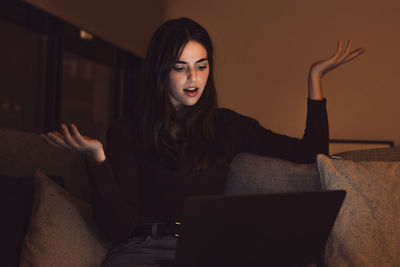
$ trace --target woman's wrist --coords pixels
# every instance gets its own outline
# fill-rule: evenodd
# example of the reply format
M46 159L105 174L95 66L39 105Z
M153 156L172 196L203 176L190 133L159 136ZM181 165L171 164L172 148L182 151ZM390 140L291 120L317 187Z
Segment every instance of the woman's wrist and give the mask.
M308 98L314 100L321 100L324 98L323 96L321 84L321 77L320 75L312 74L311 71L308 77Z
M100 148L88 154L87 156L90 162L95 165L98 165L102 163L106 160L106 157L103 148Z

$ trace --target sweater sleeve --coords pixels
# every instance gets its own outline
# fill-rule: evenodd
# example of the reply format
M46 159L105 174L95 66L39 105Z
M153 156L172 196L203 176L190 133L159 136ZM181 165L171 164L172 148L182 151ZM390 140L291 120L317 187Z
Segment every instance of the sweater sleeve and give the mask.
M307 106L307 111L306 128L302 139L294 138L284 135L275 133L262 127L256 120L233 112L231 111L233 118L229 123L232 130L232 134L234 145L234 154L245 152L253 153L261 155L275 157L299 163L307 163L314 162L317 154L329 154L329 135L328 122L326 108L326 99L322 100L312 100L308 99Z
M136 160L133 151L131 129L127 122L120 121L116 123L109 129L107 134L106 161L99 165L94 166L87 162L87 166L93 206L94 217L99 227L112 242L117 243L121 242L127 239L135 227L138 215L138 206L139 196L137 166Z

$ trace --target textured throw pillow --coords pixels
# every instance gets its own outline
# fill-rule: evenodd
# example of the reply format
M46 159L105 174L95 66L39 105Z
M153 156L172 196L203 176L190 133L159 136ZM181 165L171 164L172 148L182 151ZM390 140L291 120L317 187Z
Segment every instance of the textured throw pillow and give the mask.
M280 159L256 155L248 153L243 153L236 156L231 163L230 173L226 185L225 193L230 194L270 193L296 192L317 191L321 191L321 186L318 174L314 164L299 164Z
M0 253L1 265L6 266L15 267L19 265L19 260L22 241L25 235L28 222L32 209L33 188L32 177L12 177L0 175L0 237Z
M327 266L400 266L400 162L356 162L348 160L335 160L322 155L318 155L317 162L323 188L329 190L344 189L348 192L327 244L325 254L325 262Z
M100 266L107 252L109 245L104 242L95 231L95 226L91 217L91 208L89 204L71 195L62 188L53 182L45 175L37 170L34 176L34 199L32 215L28 227L27 233L22 244L21 259L20 266L38 266L43 267L52 266L63 267L72 266L77 267L82 266Z
M32 213L33 191L33 177L13 177L0 174L0 237L0 253L1 265L10 267L19 266L19 261L21 248L21 244L25 235L29 219ZM63 181L62 176L50 177L59 184L62 185Z

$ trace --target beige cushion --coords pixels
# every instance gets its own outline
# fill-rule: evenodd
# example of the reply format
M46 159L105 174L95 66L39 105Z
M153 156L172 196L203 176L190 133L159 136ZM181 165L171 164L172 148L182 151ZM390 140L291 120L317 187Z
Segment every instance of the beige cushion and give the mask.
M335 160L322 155L318 155L317 162L323 189L328 190L343 189L348 191L326 247L325 259L327 266L400 266L400 162L356 162L348 160Z
M92 219L91 212L91 206L87 203L71 195L40 172L36 172L34 178L34 196L33 211L29 223L27 232L22 245L20 266L60 267L99 266L104 259L108 249L109 245L103 241L95 231L95 226Z

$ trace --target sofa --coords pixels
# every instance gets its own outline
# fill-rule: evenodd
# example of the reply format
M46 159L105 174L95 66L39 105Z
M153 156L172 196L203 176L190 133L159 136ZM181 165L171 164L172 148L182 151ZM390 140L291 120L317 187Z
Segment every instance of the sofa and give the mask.
M1 245L0 256L3 266L100 266L111 244L106 241L97 228L92 215L85 162L82 156L66 150L53 148L43 141L39 135L6 128L0 128L0 139L1 227ZM342 189L347 190L347 195L325 248L324 265L329 266L400 266L400 147L386 148L345 152L335 155L335 159L322 155L318 156L315 164L298 164L279 159L266 157L245 153L237 155L232 162L230 174L225 189L225 194L300 192Z

